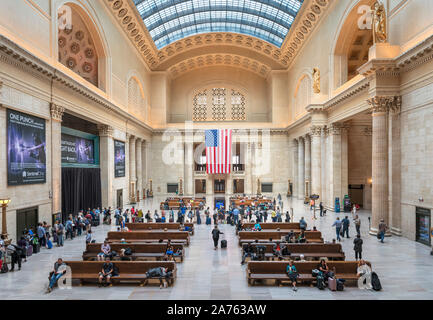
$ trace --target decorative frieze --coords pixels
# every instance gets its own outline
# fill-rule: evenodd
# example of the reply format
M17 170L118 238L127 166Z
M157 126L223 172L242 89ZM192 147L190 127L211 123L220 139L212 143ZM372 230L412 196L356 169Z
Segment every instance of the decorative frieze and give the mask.
M399 113L401 108L401 96L374 96L376 97L369 98L367 101L370 106L371 111L373 114L378 113L385 113L390 112Z
M50 111L51 119L55 121L62 122L62 120L65 109L64 107L51 103L50 107Z

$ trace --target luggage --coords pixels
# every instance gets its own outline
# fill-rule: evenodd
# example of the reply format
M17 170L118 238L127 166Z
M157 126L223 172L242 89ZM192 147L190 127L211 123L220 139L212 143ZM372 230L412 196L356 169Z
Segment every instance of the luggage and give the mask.
M221 240L221 248L227 248L227 240Z
M157 218L156 221L156 223L161 223L161 221L162 223L161 218Z
M52 249L53 247L53 245L51 240L47 240L47 247L48 249Z
M332 277L328 278L328 288L332 291L336 291L337 289L337 282L335 278L330 278Z
M206 225L211 225L211 218L210 217L206 217Z
M278 217L277 222L282 222L282 218L280 217Z
M325 285L323 276L322 275L318 275L316 279L317 279L317 288L321 290L324 290L325 289Z
M372 272L371 277L371 282L373 290L378 291L380 291L382 289L380 281L377 274L374 272Z
M28 257L32 256L33 252L33 247L32 245L28 245L26 248L26 256Z
M41 244L37 243L32 245L33 248L33 252L34 254L39 253L40 249L40 245Z
M319 274L321 272L317 269L313 269L312 271L312 275L313 277L317 277Z
M338 291L343 291L344 289L344 284L345 280L343 279L337 279L336 282L336 286L337 284L336 289Z
M8 264L3 260L1 261L4 261L2 264L0 271L0 273L7 273L9 271Z
M169 221L169 223L174 223L174 219L172 218L170 218Z

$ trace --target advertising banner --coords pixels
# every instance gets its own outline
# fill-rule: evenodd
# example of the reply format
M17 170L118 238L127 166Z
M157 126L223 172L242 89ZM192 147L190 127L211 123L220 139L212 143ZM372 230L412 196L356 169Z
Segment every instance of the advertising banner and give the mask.
M40 118L8 109L7 112L7 149L8 155L7 159L8 177L8 185L16 185L46 183L46 146L45 119Z
M92 140L66 134L62 132L61 139L61 153L62 163L69 164L95 164L94 149L94 141Z
M125 143L121 141L114 140L114 161L115 173L115 177L125 177Z

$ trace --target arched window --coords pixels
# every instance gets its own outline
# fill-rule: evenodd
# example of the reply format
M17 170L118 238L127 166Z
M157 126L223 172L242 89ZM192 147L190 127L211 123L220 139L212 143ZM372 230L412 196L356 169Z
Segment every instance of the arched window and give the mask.
M146 104L144 94L141 86L139 81L135 77L131 77L128 81L128 112L144 120L146 112Z
M193 96L192 106L193 104L192 117L192 121L246 121L246 100L245 95L235 88L210 87L199 91Z
M305 109L311 102L311 94L312 84L311 80L308 76L304 74L299 80L295 91L294 100L294 105L292 113L294 119L296 119L303 115L306 111Z
M82 17L77 11L73 5L68 4L59 9L59 16L66 13L65 19L71 20L66 23L58 23L58 60L64 65L89 82L98 87L99 86L98 77L98 54L93 37Z

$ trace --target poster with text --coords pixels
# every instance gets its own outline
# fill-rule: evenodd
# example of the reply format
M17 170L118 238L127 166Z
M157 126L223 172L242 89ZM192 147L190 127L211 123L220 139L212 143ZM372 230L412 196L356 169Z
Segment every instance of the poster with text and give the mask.
M7 151L8 185L16 185L46 183L46 144L45 119L44 119L7 109Z
M74 136L62 133L61 138L61 153L62 163L69 164L84 164L82 165L91 164L95 164L94 151L94 141L89 139L81 138L83 137Z
M125 170L126 172L125 165L125 143L121 141L114 140L114 153L115 151L114 157L115 177L125 177Z

